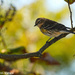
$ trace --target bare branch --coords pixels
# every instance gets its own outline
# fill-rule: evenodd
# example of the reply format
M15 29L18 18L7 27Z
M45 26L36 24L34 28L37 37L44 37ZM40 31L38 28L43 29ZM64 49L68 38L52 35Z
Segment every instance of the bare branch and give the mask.
M71 27L73 30L73 23L72 16L72 12L70 7L69 0L68 1L68 6L70 13L70 17L71 23Z
M38 52L33 52L35 53L28 53L17 55L13 54L15 55L2 54L0 54L0 58L8 61L14 61L20 59L28 58L33 57L40 57L42 55Z

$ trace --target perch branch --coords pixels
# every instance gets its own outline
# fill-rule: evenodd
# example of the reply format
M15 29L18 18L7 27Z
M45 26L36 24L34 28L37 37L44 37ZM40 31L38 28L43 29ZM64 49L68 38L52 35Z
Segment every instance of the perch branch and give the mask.
M39 57L39 52L35 52L33 53L27 53L18 55L14 54L13 55L5 54L0 54L0 58L8 61L15 61L15 60L27 58L32 57Z

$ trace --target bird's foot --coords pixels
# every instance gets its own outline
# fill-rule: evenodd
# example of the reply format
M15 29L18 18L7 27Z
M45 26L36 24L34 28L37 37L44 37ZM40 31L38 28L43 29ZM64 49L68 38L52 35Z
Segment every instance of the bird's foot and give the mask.
M51 38L50 38L45 42L48 43L51 41Z

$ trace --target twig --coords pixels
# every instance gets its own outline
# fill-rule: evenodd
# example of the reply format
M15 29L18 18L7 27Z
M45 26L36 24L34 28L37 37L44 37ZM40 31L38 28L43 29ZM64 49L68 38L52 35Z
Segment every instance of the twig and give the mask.
M70 7L69 0L68 1L68 5L70 13L70 17L71 23L71 27L73 30L73 23L72 16L72 12Z
M5 23L6 23L6 21L11 21L12 20L16 12L16 8L12 4L6 13L5 13L5 17L2 16L0 12L0 15L1 17L0 17L0 20L2 18L6 20L1 21L1 24L0 24L0 35L2 37L2 40L1 40L5 49L7 49L6 43L5 44L4 38L2 34L1 31ZM1 9L1 6L3 4L3 0L1 0L0 10ZM14 11L11 13L11 8ZM11 16L10 19L9 16ZM10 13L11 13L11 14Z
M3 4L3 0L1 0L1 6Z

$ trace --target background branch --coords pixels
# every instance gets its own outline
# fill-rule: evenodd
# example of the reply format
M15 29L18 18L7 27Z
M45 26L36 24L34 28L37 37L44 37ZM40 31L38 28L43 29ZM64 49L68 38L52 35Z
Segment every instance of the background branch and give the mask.
M69 0L68 1L68 6L70 13L70 17L71 23L71 27L73 30L73 23L72 18L72 14L69 2Z

